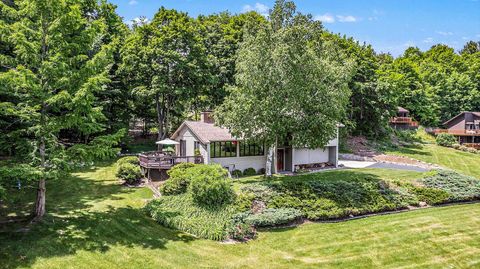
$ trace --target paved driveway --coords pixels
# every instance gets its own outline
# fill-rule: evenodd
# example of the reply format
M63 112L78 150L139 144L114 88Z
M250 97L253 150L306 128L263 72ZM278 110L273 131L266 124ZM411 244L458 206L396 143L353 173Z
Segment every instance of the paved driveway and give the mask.
M389 163L372 162L364 161L339 160L339 164L343 164L345 168L374 168L389 169L404 170L422 172L426 172L430 170L428 169L410 165L405 165Z

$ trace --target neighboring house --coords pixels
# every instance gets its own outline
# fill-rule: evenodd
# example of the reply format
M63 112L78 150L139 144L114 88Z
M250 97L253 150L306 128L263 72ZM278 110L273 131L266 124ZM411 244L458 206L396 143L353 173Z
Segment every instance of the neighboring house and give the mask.
M248 143L234 137L230 133L227 129L215 125L210 112L201 112L201 121L185 121L181 125L174 133L171 138L179 143L176 148L177 156L183 157L188 156L201 155L204 163L208 164L213 163L217 163L230 170L244 170L248 168L253 168L258 171L265 168L268 148L261 144ZM338 167L338 131L337 137L329 142L324 148L314 149L302 148L298 148L287 145L278 145L274 157L272 173L276 173L285 171L289 171L293 172L299 169L307 167L324 167L329 166L334 167Z
M410 112L406 109L398 106L397 110L397 114L396 116L391 118L389 122L391 127L395 129L414 129L418 128L419 124L411 117L410 116Z
M454 135L457 139L460 144L471 147L480 148L480 112L461 112L461 113L449 120L443 123L446 129L438 129L434 130L434 134L446 133Z

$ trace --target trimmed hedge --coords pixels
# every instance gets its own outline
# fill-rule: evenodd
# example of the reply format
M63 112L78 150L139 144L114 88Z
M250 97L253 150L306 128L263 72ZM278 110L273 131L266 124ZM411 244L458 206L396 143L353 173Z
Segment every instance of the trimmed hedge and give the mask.
M231 174L233 176L231 177L235 177L237 178L242 176L243 174L241 170L235 169L237 170L233 170Z
M248 168L244 170L243 175L244 176L255 176L257 173L255 169L253 168Z

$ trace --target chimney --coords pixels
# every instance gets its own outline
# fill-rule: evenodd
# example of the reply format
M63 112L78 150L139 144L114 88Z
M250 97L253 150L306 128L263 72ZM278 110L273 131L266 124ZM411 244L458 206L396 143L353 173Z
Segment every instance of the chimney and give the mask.
M212 111L204 111L200 113L200 120L201 122L213 124L214 122L214 120L212 116Z

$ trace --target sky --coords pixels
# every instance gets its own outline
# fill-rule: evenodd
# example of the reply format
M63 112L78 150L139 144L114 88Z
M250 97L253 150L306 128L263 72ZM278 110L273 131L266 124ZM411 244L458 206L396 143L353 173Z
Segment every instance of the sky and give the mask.
M320 0L296 0L297 10L303 13L308 13L313 15L315 19L322 21L326 29L332 32L350 36L359 41L371 44L377 52L388 52L395 56L401 55L405 49L411 46L416 46L423 50L429 49L432 45L440 43L448 45L459 51L468 40L480 41L480 0ZM186 12L193 17L226 11L233 13L240 13L254 10L268 17L268 10L273 7L274 0L239 0L233 1L219 0L109 0L118 6L117 11L127 24L143 16L150 20L161 6Z

